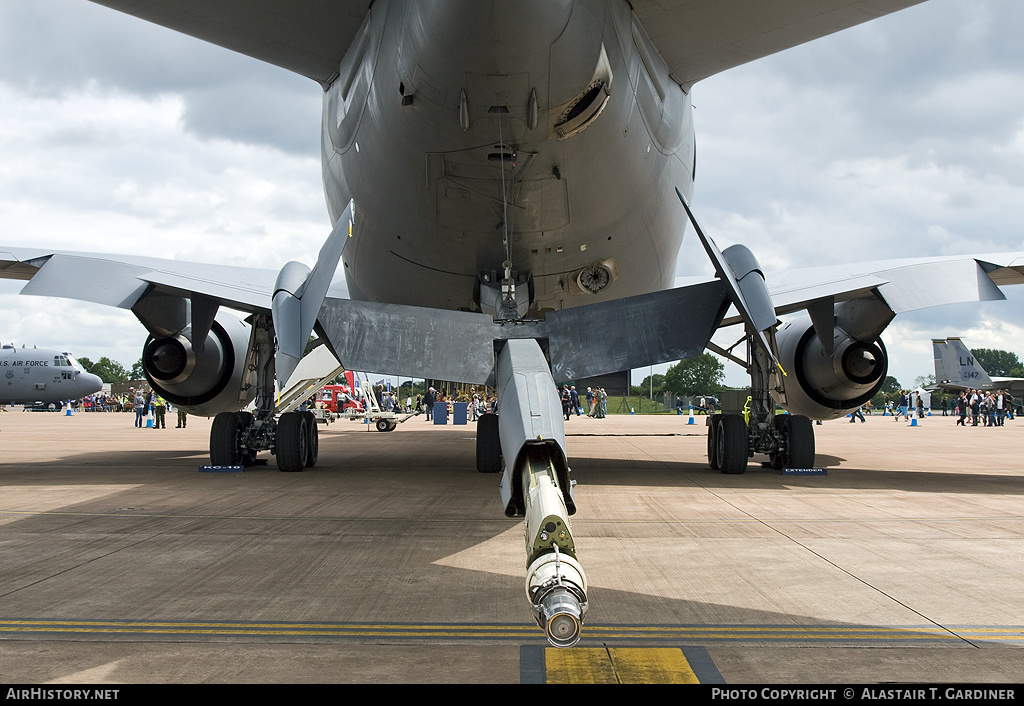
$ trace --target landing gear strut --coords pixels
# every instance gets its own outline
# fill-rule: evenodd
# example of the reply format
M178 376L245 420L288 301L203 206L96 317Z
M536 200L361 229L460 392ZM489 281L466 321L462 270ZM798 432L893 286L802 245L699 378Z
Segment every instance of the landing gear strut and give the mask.
M756 453L768 454L773 466L806 467L813 465L814 457L813 428L806 417L778 418L775 414L776 396L786 405L785 372L780 365L776 340L777 321L774 306L761 269L754 255L744 246L736 244L723 251L705 234L682 193L677 189L677 194L704 248L715 267L717 277L726 285L731 300L744 324L744 337L733 346L746 341L747 361L736 358L731 352L709 342L708 348L744 366L751 376L751 395L742 415L724 414L708 423L708 456L710 468L731 474L744 473L749 457Z

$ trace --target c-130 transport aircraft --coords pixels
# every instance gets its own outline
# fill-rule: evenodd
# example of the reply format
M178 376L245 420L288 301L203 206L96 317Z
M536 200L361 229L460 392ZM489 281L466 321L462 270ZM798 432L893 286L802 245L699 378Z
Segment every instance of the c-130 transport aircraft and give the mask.
M96 375L86 372L78 361L66 351L18 348L12 345L2 345L0 349L0 404L20 404L47 403L52 407L59 409L62 403L71 401L99 392L103 389L103 381Z
M135 257L0 247L0 276L29 280L22 293L73 298L130 309L150 332L142 356L148 379L161 396L197 415L215 416L210 445L214 464L251 463L258 452L270 449L282 471L299 471L317 462L317 429L302 412L279 413L274 393L309 352L311 333L348 369L493 385L499 390L500 414L484 416L477 430L477 467L501 475L500 494L506 515L526 517L526 592L535 616L554 646L577 643L588 606L587 583L568 520L575 507L557 383L691 357L711 348L746 367L752 379L751 415L714 415L708 430L708 463L726 473L743 473L751 456L764 453L775 467L811 467L815 454L812 419L838 418L873 396L885 379L888 360L879 336L897 313L945 303L1002 299L999 285L1024 283L1024 254L928 258L790 271L766 280L753 252L741 244L720 251L690 210L696 164L691 88L720 71L915 4L918 0L466 0L293 0L205 0L93 0L304 75L323 88L323 181L333 229L312 268L293 261L271 271ZM672 289L677 253L690 222L718 276ZM725 350L709 342L718 327L743 326L737 345ZM330 296L336 269L344 272L351 299ZM776 401L790 414L775 416Z

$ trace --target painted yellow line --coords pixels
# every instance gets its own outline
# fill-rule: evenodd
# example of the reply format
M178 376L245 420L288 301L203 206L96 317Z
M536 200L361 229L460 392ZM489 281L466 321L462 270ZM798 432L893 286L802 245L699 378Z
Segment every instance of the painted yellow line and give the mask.
M546 675L548 684L694 684L700 683L682 652L679 648L576 648L569 650L547 648L545 652Z
M290 630L238 629L205 630L197 628L120 628L84 627L33 627L31 628L4 628L0 633L43 633L128 634L181 635L192 635L215 636L219 635L238 636L335 637L371 637L376 638L391 637L425 637L454 639L477 638L504 638L527 639L541 636L534 630L528 635L522 632L486 632L474 631L470 633L461 630L439 631L363 630L324 630L312 631Z
M28 619L24 620L0 619L0 634L121 634L221 636L291 636L308 637L488 639L533 641L542 639L540 631L533 625L332 623L141 621L119 620L105 621L91 620L83 621ZM708 641L739 642L861 642L892 643L922 641L962 642L966 640L1024 643L1024 626L970 626L964 625L941 627L917 626L711 626L589 625L584 628L584 646L593 641L669 641L674 644Z
M5 619L0 621L0 630L5 626L69 626L160 627L179 628L186 627L211 629L226 628L241 628L254 630L275 629L300 630L391 630L395 629L410 630L509 631L521 631L533 634L539 629L533 625L524 625L520 626L484 624L476 625L432 624L330 623L288 623L276 622L268 623L246 622L189 622L167 621L111 621L17 620Z
M373 522L408 522L430 524L482 523L508 525L517 522L508 518L421 518L330 516L303 516L299 515L283 516L152 513L131 511L119 512L94 512L47 510L0 510L0 516L21 516L103 517L143 519L234 520L282 521ZM753 519L749 518L693 519L622 519L576 518L572 521L574 525L691 525L772 524L811 523L842 524L909 522L996 522L1024 520L1024 516L970 516L823 518L818 517Z
M22 517L43 516L97 518L156 519L273 521L330 522L390 523L399 522L430 524L453 524L460 523L514 525L518 520L506 518L433 518L338 516L304 516L296 515L286 516L191 514L175 514L128 511L122 512L100 512L33 510L0 510L0 517L5 515Z
M808 636L824 638L864 637L871 638L884 638L900 635L930 638L960 635L996 635L1024 637L1024 627L990 628L967 626L928 627L914 626L868 626L862 627L818 626L706 626L613 626L589 625L584 628L588 635L606 633L668 633L693 636L709 636L734 635L738 637L751 636Z
M1009 516L950 516L920 517L873 517L823 518L819 517L775 518L667 519L640 519L636 520L620 519L578 518L572 520L574 525L604 524L623 525L694 525L751 524L833 523L853 523L930 522L962 522L981 521L985 522L1018 521L1024 520L1024 516L1007 515Z

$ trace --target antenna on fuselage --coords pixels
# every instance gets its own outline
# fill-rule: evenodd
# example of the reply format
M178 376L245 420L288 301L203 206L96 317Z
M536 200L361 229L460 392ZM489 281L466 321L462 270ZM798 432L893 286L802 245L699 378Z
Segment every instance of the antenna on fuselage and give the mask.
M507 152L503 137L503 114L498 112L500 156L499 167L501 171L502 187L502 204L503 208L502 227L503 244L506 258L502 264L503 272L503 278L501 286L502 318L517 318L519 314L516 298L516 288L512 273L511 228L509 221L509 210L510 190L514 182L511 174L506 184L505 157L511 157L511 167L514 172L516 165L516 151Z

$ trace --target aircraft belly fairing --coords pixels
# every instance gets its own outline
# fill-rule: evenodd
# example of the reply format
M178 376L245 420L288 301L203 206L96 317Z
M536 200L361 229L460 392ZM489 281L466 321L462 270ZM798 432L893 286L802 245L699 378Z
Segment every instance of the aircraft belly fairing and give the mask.
M325 96L324 159L328 200L333 214L352 196L360 206L360 219L344 267L352 292L367 300L480 311L480 289L508 261L536 298L531 310L541 313L670 287L685 221L680 212L658 196L665 184L680 184L688 194L692 189L692 119L689 98L663 74L660 79L670 98L639 111L636 81L647 69L638 50L630 17L613 2L575 3L567 25L559 9L550 9L551 19L566 26L553 42L505 42L492 36L472 42L449 26L444 6L382 4L370 14L367 47L358 53L375 66L364 112L358 105L339 113L344 82L334 85ZM652 135L671 123L687 148L667 156ZM363 120L347 142L333 132L333 126L363 112L375 120ZM568 138L558 131L560 124L590 115ZM399 54L396 63L376 62L373 47L380 45L380 55ZM423 173L424 179L394 179L396 173ZM655 111L659 122L653 129L646 122ZM475 57L471 71L464 64L464 56ZM417 81L431 87L425 93L416 91Z

